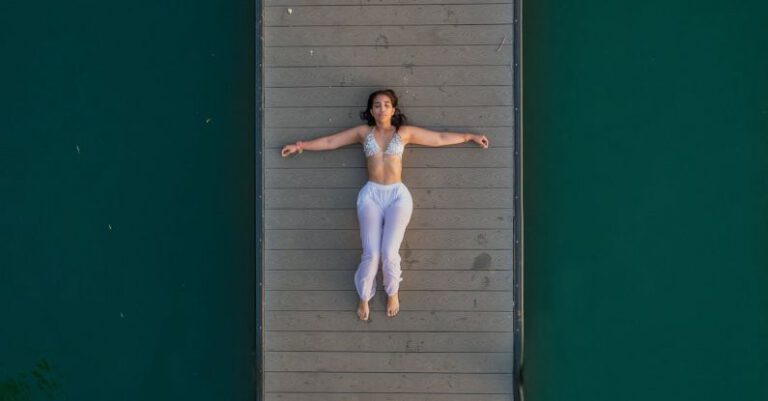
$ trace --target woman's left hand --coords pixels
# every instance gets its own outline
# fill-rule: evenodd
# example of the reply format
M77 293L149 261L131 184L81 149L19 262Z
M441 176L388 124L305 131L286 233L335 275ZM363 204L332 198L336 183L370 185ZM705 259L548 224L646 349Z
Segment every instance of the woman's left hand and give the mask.
M484 135L473 135L471 138L472 141L478 143L483 149L487 149L489 146L489 142L486 136Z

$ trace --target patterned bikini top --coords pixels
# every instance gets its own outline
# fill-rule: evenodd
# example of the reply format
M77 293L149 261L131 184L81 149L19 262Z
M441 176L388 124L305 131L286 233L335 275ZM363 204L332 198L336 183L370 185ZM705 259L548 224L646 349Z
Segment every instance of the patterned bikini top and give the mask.
M392 138L387 146L387 148L383 153L387 155L401 156L404 150L404 144L398 132L396 130ZM370 157L373 156L381 151L377 142L373 134L375 127L367 134L363 146L366 157Z

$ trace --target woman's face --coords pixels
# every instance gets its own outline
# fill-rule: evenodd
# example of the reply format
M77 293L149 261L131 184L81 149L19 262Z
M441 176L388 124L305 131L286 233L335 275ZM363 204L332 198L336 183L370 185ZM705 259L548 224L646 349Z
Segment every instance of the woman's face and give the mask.
M374 118L378 122L389 122L394 114L395 113L395 109L389 96L382 94L375 97L373 103L372 107L370 111Z

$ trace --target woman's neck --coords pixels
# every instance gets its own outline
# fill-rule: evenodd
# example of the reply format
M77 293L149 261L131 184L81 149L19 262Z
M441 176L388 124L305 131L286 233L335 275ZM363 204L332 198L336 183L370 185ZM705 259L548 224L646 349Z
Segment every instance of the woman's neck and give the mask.
M395 127L390 123L392 122L382 123L378 122L377 121L376 126L380 132L385 132L393 129Z

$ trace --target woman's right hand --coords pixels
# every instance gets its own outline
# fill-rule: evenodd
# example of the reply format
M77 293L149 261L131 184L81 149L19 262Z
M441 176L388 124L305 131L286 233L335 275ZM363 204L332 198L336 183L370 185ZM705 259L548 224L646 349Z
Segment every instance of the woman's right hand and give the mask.
M290 144L286 145L282 148L281 153L282 157L286 157L298 152L299 150L298 146L294 144Z

